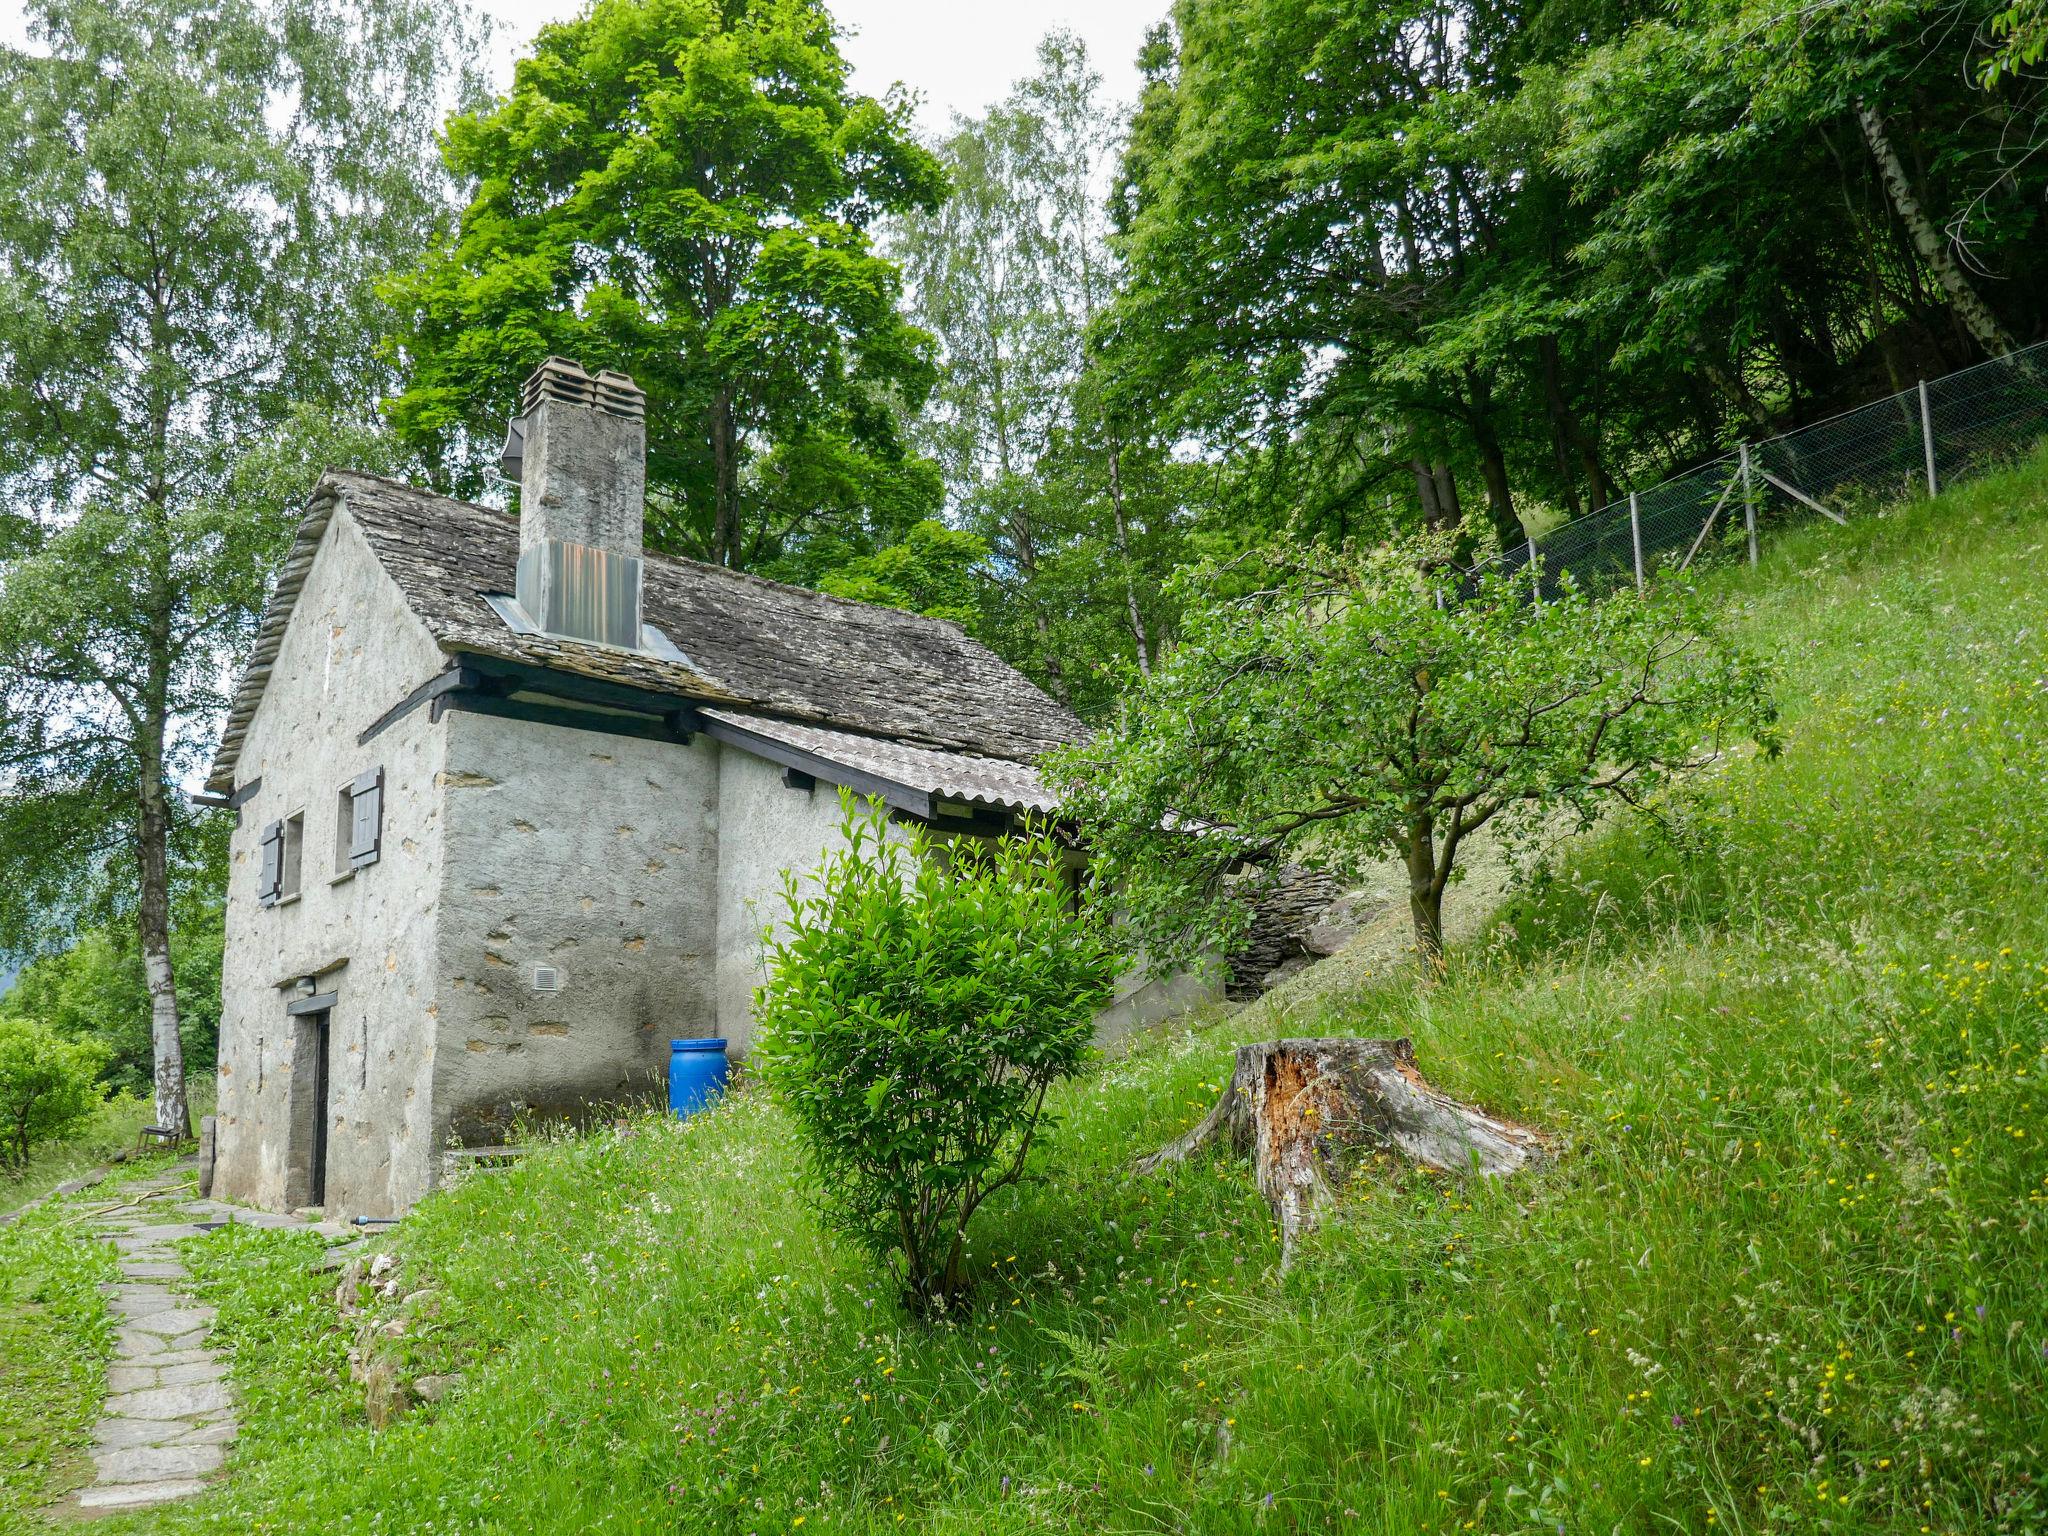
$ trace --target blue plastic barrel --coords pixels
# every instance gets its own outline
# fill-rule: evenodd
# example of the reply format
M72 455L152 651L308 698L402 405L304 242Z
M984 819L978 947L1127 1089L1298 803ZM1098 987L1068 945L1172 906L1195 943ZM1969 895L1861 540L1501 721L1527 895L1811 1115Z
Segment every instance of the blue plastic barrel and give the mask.
M672 1040L668 1079L670 1109L677 1118L685 1118L703 1108L725 1088L728 1072L725 1038Z

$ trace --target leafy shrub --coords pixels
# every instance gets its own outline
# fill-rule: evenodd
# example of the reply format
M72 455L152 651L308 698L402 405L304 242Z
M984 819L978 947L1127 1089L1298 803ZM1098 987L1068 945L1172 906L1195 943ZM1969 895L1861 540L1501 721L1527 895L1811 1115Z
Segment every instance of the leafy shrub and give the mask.
M105 1049L96 1040L68 1041L37 1022L17 1018L0 1018L0 1165L16 1170L26 1164L33 1144L59 1137L89 1116L101 1097L97 1077L105 1063Z
M757 1070L800 1128L816 1193L829 1221L885 1262L898 1265L907 1305L923 1315L940 1309L965 1286L961 1252L968 1221L988 1194L1019 1179L1042 1124L1047 1087L1078 1072L1090 1049L1093 1016L1110 997L1121 954L1106 925L1087 912L1075 915L1059 849L1045 836L939 844L921 829L894 830L881 806L860 807L842 793L844 849L829 855L812 882L785 876L786 925L767 936L772 981L759 995Z

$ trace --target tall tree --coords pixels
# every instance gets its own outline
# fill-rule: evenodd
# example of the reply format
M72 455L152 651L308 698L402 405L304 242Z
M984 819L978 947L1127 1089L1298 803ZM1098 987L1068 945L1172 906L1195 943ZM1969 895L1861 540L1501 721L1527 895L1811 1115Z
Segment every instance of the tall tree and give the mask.
M40 50L0 52L0 500L19 535L0 577L0 837L11 875L0 895L0 947L19 950L68 917L110 907L133 913L150 1001L158 1121L189 1129L170 932L172 883L191 816L176 788L202 749L287 527L307 469L379 392L373 274L421 247L445 214L431 139L472 24L448 0L41 0L31 19Z
M2000 0L1803 5L1787 0L1694 0L1656 9L1634 0L1181 0L1146 50L1147 77L1117 204L1128 277L1101 328L1120 388L1161 424L1237 470L1240 515L1331 537L1376 536L1389 521L1451 526L1477 504L1502 545L1752 436L1812 420L2043 334L2048 325L2048 241L2042 240L2048 157L2033 150L2034 96L1990 108L1973 81Z
M983 627L1004 653L1086 714L1106 708L1113 696L1113 660L1148 667L1167 628L1160 579L1176 541L1179 485L1161 450L1121 412L1093 369L1088 336L1118 283L1105 198L1121 143L1116 113L1079 37L1056 30L1040 43L1036 71L980 116L958 118L938 149L955 190L938 210L893 221L887 247L904 265L911 316L939 338L942 367L930 410L917 431L941 467L953 516L986 540L993 554Z
M869 527L899 533L935 508L937 483L900 440L902 407L917 408L932 383L927 339L899 315L897 270L872 249L869 228L881 214L935 205L945 188L939 164L910 137L908 99L854 94L832 20L820 0L600 0L582 17L543 29L507 96L448 124L447 163L475 189L456 234L388 290L407 316L398 351L408 382L390 414L401 435L438 456L453 484L480 484L524 376L551 351L631 373L649 397L649 537L656 546L735 566L762 566L813 535L858 546Z

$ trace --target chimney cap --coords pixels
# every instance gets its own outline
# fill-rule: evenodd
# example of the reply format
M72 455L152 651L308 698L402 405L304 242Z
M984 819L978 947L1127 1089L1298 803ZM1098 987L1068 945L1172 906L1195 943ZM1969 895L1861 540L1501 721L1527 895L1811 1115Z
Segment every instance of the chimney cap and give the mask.
M629 376L619 371L601 370L594 378L577 361L552 354L535 369L521 389L522 410L529 415L544 398L603 411L626 419L645 420L645 396Z

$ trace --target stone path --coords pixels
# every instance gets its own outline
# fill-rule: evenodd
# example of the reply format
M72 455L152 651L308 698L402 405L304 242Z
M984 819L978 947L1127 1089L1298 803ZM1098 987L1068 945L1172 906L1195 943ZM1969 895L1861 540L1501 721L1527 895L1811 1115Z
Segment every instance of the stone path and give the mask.
M219 1470L239 1427L225 1367L206 1343L216 1311L177 1294L175 1287L187 1274L172 1245L221 1221L268 1227L309 1225L299 1218L240 1209L190 1194L196 1183L189 1162L128 1186L87 1218L119 1250L122 1281L103 1288L119 1325L102 1418L94 1430L95 1481L69 1501L75 1514L90 1516L188 1498L203 1490L205 1478Z

